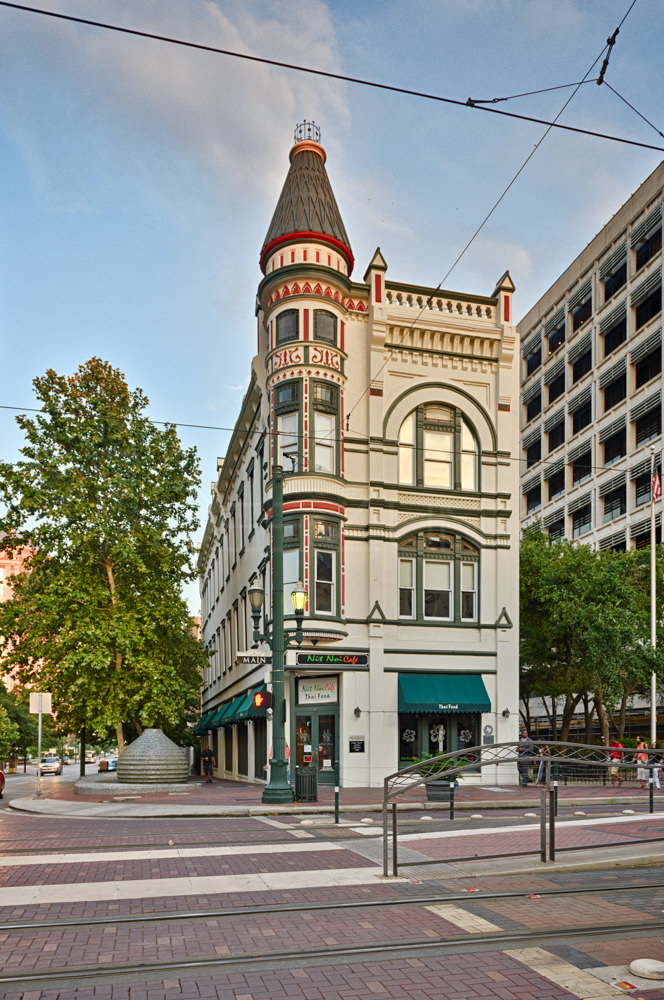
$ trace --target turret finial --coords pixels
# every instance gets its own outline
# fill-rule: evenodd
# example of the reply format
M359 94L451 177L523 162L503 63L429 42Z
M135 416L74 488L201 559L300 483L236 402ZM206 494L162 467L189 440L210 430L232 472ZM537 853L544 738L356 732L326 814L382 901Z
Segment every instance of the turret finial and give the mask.
M308 122L306 120L296 126L294 132L294 141L297 143L306 140L311 140L317 143L320 143L320 128L314 121Z

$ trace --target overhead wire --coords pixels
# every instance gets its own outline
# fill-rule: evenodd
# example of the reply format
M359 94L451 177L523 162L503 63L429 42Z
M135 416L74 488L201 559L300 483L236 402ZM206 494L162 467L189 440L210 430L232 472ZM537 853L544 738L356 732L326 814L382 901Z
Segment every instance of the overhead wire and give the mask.
M221 431L231 433L236 429L233 427L215 426L173 421L163 421L147 418L149 422L154 425ZM283 432L275 429L273 434L276 438L283 436L301 443L308 441L310 436L304 433L296 432ZM0 409L17 411L21 413L31 412L49 415L47 410L27 407L22 408L5 404L0 404ZM456 453L455 449L444 449L433 447L427 447L427 454L434 456L447 457L453 458ZM500 461L506 461L527 465L528 459L510 455L501 456ZM266 428L254 428L245 432L245 439L255 435L259 437L266 432ZM606 466L596 466L581 462L582 468L597 472L605 470ZM546 459L540 459L541 469L559 460L555 458L550 462ZM341 435L337 435L333 438L335 445L341 445ZM620 470L620 460L611 466L612 471ZM113 417L109 415L103 415L104 420L115 419L122 421L122 417ZM329 436L323 436L316 440L323 441L333 440Z
M387 357L379 368L377 374L382 372L393 356L425 311L432 303L434 295L440 291L444 283L480 233L545 139L577 93L581 86L585 83L606 50L605 46L585 73L583 78L575 87L574 91L567 99L556 116L553 123L549 125L484 218L475 230L448 270L420 310L404 331L396 347L391 348ZM348 418L370 390L370 382L365 388L355 404L348 410ZM614 41L620 28L637 1L633 0L613 35ZM610 38L606 45L612 44Z
M454 269L507 194L550 131L556 128L664 152L664 148L586 129L563 125L558 120L580 88L589 81L588 77L601 57L606 52L597 83L606 83L604 76L608 67L610 55L620 29L637 1L633 0L618 26L582 80L577 83L562 85L491 100L493 103L574 86L573 92L552 121L521 115L483 106L490 101L468 98L466 102L428 93L298 65L237 52L173 37L41 9L4 0L0 0L0 6L167 43L324 77L463 107L469 107L547 126L545 131L461 251L411 323L404 332L398 344L390 348L390 353L379 370L379 374L400 346ZM152 424L231 432L235 429L221 426L151 420ZM660 135L664 135L608 84L605 84ZM21 408L0 404L0 409L20 410L24 412L47 412L33 408ZM347 420L369 390L368 385L357 401L347 412ZM509 456L509 460L521 463L527 460ZM247 433L259 434L264 432L255 430ZM298 440L304 436L297 434ZM590 467L595 470L601 467Z
M557 128L563 130L662 152L664 148L626 138L538 118L498 109L430 93L314 68L295 63L290 63L185 40L178 38L121 26L105 22L45 10L5 0L0 0L0 6L121 33L257 63L391 92L461 107L466 107L529 122Z

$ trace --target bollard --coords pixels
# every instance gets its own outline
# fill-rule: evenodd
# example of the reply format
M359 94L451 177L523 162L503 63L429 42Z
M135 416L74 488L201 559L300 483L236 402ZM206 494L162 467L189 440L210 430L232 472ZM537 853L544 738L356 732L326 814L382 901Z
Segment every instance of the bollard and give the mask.
M335 810L334 814L335 818L335 824L339 824L339 786L335 786Z
M559 765L556 763L554 763L553 767L554 779L553 777L554 795L554 815L557 816L558 808L558 785Z
M454 806L455 784L455 778L452 778L449 783L450 789L450 799L449 816L450 820L454 820Z
M651 767L649 770L649 813L654 813L654 768Z

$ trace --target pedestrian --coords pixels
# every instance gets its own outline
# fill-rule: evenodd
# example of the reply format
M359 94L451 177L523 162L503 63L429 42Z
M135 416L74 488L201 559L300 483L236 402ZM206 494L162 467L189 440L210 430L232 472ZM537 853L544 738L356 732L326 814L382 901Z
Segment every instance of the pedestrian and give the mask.
M611 777L611 783L614 787L617 781L620 786L624 780L619 774L619 763L622 759L622 745L616 738L609 743L611 749L609 755L610 764L609 769L609 773Z
M532 761L534 754L534 744L527 731L524 729L521 734L521 738L517 749L517 753L520 758L517 763L517 769L519 774L521 786L525 788L532 780L529 773L529 766Z
M216 765L216 761L210 747L208 746L201 752L201 759L203 766L203 772L207 783L212 783L212 779L213 769Z
M537 777L537 784L542 785L546 784L545 775L546 777L546 762L550 755L550 749L548 745L542 745L539 750L540 760Z
M640 788L643 791L646 787L648 779L648 772L647 768L648 760L648 744L638 735L635 758L637 765L637 780L641 781Z
M650 762L651 763L654 782L658 790L661 790L661 785L662 765L664 762L664 753L658 742L653 742L651 749L656 752L651 755Z

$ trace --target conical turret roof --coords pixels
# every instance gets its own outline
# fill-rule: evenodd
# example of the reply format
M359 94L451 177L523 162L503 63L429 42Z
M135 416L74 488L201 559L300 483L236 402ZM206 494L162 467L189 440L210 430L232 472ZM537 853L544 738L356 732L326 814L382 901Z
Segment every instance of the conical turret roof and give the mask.
M307 130L307 138L303 137L303 126L296 128L296 141L290 152L290 167L261 251L261 267L264 271L266 258L279 246L294 239L321 238L342 253L348 262L350 272L354 263L349 241L325 167L326 154L318 139L320 130L314 125L315 131Z

